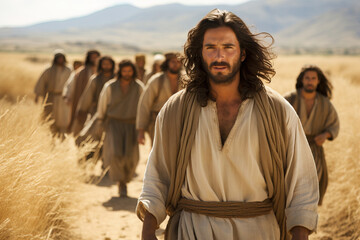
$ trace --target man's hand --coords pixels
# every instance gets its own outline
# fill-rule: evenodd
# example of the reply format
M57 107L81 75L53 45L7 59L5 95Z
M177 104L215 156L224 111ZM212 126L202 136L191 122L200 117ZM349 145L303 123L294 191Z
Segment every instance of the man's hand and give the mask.
M63 95L63 99L65 103L69 106L72 104L71 100L68 98L64 96Z
M300 226L297 226L293 227L290 231L290 232L292 236L292 240L308 240L308 236L310 232L307 228Z
M142 233L142 240L157 240L155 233L156 229L157 229L157 222L156 218L151 214L152 213L146 212L144 219Z
M314 139L314 140L316 144L316 145L321 146L322 146L327 139L331 137L330 133L328 132L324 132L324 133L317 135Z
M138 139L137 139L139 144L140 144L144 145L145 143L145 131L143 129L139 129L138 132Z

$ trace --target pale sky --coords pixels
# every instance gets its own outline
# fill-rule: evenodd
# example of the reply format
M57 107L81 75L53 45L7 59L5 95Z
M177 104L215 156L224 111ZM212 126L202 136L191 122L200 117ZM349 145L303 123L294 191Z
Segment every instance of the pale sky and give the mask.
M61 20L86 15L99 10L118 4L128 3L143 8L156 5L174 3L179 3L187 5L205 5L224 4L224 0L0 0L0 27L17 26L24 26L52 20ZM250 0L227 0L225 4L239 4Z

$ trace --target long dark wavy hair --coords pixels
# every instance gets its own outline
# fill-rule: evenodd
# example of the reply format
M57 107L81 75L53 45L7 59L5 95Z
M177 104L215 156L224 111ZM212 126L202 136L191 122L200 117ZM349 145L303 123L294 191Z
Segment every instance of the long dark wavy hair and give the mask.
M206 106L209 98L210 91L208 75L203 66L202 57L202 49L204 36L205 32L209 29L221 27L230 27L234 32L240 45L241 51L245 51L246 55L245 60L241 63L240 72L240 83L238 89L241 96L242 100L253 97L253 94L264 89L264 85L262 81L271 82L271 78L275 73L271 61L275 56L270 48L274 41L271 35L265 32L256 34L252 34L244 22L237 16L231 12L215 9L205 16L194 28L189 31L187 41L184 46L184 55L183 62L188 78L183 79L183 84L188 90L197 94L197 100L201 106ZM263 45L259 37L270 38L271 42L268 46Z
M131 60L127 59L123 60L119 63L117 76L119 80L122 76L121 75L121 71L124 67L128 66L132 67L133 71L133 79L136 79L138 75L136 66L135 65Z
M161 71L166 72L169 68L169 64L170 60L172 60L174 58L179 58L180 56L180 54L176 52L169 52L164 55L165 57L165 59L160 66L161 70Z
M114 73L115 67L115 61L109 56L104 56L100 58L98 64L97 69L97 73L99 74L103 72L102 65L103 61L107 60L111 62L112 66L111 72Z
M53 66L56 65L56 64L58 60L58 58L63 57L64 59L63 66L65 66L67 62L65 54L61 53L56 53L54 56L52 64Z
M331 83L319 67L315 65L307 65L303 66L300 73L297 78L296 85L296 89L300 89L303 87L303 83L302 81L306 72L311 71L315 71L317 74L319 80L319 84L317 86L316 91L325 96L331 99L332 95L332 91L333 87Z
M96 50L89 50L87 53L85 61L85 66L89 65L90 63L90 56L93 54L98 54L96 55L100 56L100 52Z

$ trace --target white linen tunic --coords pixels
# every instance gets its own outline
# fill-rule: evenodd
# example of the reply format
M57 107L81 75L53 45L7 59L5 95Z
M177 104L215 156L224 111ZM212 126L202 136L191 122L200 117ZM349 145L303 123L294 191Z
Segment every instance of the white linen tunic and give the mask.
M221 141L216 106L215 102L209 101L206 107L201 108L199 123L191 153L191 158L186 171L185 181L181 190L182 196L189 199L205 201L238 201L243 202L262 201L268 198L267 187L261 169L261 164L259 160L259 152L261 148L259 144L256 115L254 109L254 99L248 99L242 103L235 123L223 147ZM287 170L285 178L285 183L287 199L286 203L287 231L296 226L303 226L311 230L315 230L317 225L317 216L318 186L316 171L312 155L298 117L290 105L284 101L287 110L286 119L288 135L286 140L288 144L287 155ZM279 228L274 213L252 218L219 218L182 211L180 219L178 237L184 239L280 239ZM166 217L164 202L168 192L166 181L168 172L161 168L163 159L160 134L155 134L155 144L150 156L144 179L143 190L139 199L138 211L145 209L155 216L159 225ZM157 131L161 130L161 115L157 123Z

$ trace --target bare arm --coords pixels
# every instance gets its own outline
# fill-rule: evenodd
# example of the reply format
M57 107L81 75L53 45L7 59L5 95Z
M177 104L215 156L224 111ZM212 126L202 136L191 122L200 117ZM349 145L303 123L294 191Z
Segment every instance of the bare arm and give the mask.
M292 236L292 240L308 240L308 236L310 232L307 228L300 226L297 226L293 227L290 231L290 232Z
M326 140L332 138L332 136L329 132L325 132L323 133L322 133L318 135L314 138L314 140L316 144L316 145L321 146L323 145Z
M157 221L155 217L150 213L147 211L146 211L144 220L143 224L142 233L142 239L145 240L157 240L155 233L156 229L158 228L157 225Z
M138 129L138 139L137 139L139 144L140 144L144 145L145 143L145 130L143 129Z

